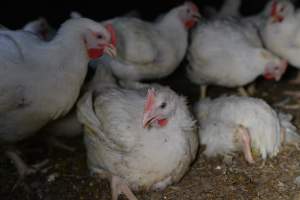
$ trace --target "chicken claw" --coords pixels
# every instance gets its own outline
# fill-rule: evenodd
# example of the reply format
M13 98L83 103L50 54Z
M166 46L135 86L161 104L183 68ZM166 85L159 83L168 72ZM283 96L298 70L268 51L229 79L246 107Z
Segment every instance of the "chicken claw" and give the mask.
M15 151L6 151L6 156L10 159L11 159L17 169L18 172L20 176L20 178L23 178L28 175L35 173L42 168L48 163L48 160L45 160L41 162L31 166L28 166Z
M74 152L75 150L75 148L67 145L60 141L58 138L54 137L50 137L48 141L49 145L51 145L60 149L65 150L70 152Z
M200 99L202 99L206 98L207 94L207 86L205 85L201 85L200 88Z
M113 200L117 200L119 195L122 194L123 194L130 200L137 200L137 199L130 189L125 181L120 178L116 176L112 176L111 181L112 199Z
M238 90L238 94L239 92L240 96L247 96L245 97L249 96L248 92L246 91L244 87L239 87Z

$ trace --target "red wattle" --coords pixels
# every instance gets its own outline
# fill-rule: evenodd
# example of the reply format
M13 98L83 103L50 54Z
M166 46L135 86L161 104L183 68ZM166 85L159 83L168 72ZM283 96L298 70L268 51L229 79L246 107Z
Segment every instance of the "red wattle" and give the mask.
M187 29L191 29L196 23L196 21L194 20L189 20L185 22L185 26Z
M88 49L88 54L91 60L92 59L96 59L100 57L103 53L103 49L95 48L92 48Z
M159 126L162 127L166 126L168 122L168 120L166 119L159 119L158 122Z
M284 17L279 15L275 18L277 18L277 22L282 22L284 19Z
M276 78L274 76L268 73L264 74L265 81L266 80L273 80Z

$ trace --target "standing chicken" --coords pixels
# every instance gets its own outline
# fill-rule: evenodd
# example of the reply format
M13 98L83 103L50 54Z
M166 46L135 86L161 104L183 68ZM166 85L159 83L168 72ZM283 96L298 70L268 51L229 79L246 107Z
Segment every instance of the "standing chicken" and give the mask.
M229 18L227 19L219 19L198 25L192 35L192 40L188 55L189 64L188 69L188 76L192 82L202 85L201 90L201 96L204 97L206 92L206 86L211 84L229 87L240 87L240 91L244 91L241 87L252 82L260 75L264 75L268 79L272 79L279 80L286 69L287 65L285 61L278 58L263 48L256 29L252 25L242 23L237 19Z
M32 34L21 31L0 31L0 78L1 82L0 87L0 143L6 146L13 144L31 136L48 123L67 113L76 101L87 71L88 60L97 58L105 52L109 54L114 53L114 48L111 44L112 27L108 25L107 29L101 25L91 20L82 18L83 19L70 20L66 21L61 27L53 40L49 42L42 41ZM12 149L5 152L14 162L20 175L26 175L31 170Z
M122 89L115 87L103 88L93 93L89 92L84 95L78 103L78 114L79 120L85 125L85 145L87 149L88 166L91 172L110 179L112 191L112 199L117 200L119 194L124 193L131 200L136 200L130 189L135 190L163 189L169 185L178 182L187 171L196 154L198 146L198 140L193 120L189 112L184 98L179 96L169 88L159 86L148 90L144 89L138 90Z
M268 157L273 157L279 152L281 144L284 140L289 143L298 142L300 141L300 136L296 133L296 129L290 122L291 118L288 116L281 113L279 115L267 104L262 100L249 97L241 97L231 96L229 97L222 97L214 100L206 99L199 102L196 107L195 111L200 125L199 134L201 143L207 147L203 153L209 157L219 155L229 155L237 151L243 151L246 160L250 163L254 163L253 153L258 153L264 160Z
M181 62L185 55L188 42L188 31L197 21L199 17L198 9L194 3L188 2L171 10L154 23L146 22L136 18L122 17L117 18L107 21L112 24L115 28L118 38L116 46L118 55L116 58L112 59L110 65L114 74L125 82L128 81L138 81L148 79L156 79L164 77L172 73Z

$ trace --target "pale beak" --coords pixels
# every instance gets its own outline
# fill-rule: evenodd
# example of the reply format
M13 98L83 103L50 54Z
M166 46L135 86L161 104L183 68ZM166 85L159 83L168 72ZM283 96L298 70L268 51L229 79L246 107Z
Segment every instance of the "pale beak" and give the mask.
M146 112L148 113L144 113L143 120L143 128L147 128L151 123L157 119L157 115L156 117L152 112Z
M272 22L274 23L278 23L279 21L279 23L283 21L284 19L285 18L279 15L273 15L272 18Z
M107 45L104 49L104 53L105 53L112 57L116 57L117 53L116 47L112 44Z
M286 60L282 60L281 63L281 68L279 69L281 69L280 73L276 74L275 79L277 81L279 81L280 80L282 76L285 72L287 68L288 64Z
M197 20L200 20L201 16L200 14L196 13L197 14L194 14L191 16Z

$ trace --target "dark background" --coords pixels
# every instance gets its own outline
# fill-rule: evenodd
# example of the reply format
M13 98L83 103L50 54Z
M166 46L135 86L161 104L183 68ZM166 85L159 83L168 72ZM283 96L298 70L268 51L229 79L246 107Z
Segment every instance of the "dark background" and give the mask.
M21 2L10 0L1 1L0 14L0 23L12 29L21 28L24 24L41 16L45 17L53 27L57 27L68 18L71 11L77 11L81 13L85 16L99 21L123 14L131 10L135 9L139 11L144 19L152 19L158 15L169 10L171 8L184 2L183 0L167 0L137 1L130 1L126 0L121 1L113 0L103 0L91 1L87 0L83 1L44 1L40 0L35 2L26 0ZM242 13L246 15L257 13L263 8L267 0L244 0L241 9ZM195 0L194 2L199 6L200 10L206 5L212 5L216 7L220 6L223 0Z

